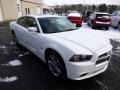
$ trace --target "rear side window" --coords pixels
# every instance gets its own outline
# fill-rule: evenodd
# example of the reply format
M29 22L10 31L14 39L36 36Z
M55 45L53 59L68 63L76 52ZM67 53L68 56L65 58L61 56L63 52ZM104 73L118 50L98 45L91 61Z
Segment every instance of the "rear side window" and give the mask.
M110 15L108 14L96 14L96 18L100 18L98 19L103 18L110 19Z
M17 22L18 24L24 27L26 27L26 19L27 18L23 17L17 20Z
M35 19L30 17L27 17L26 19L27 27L37 27L37 23Z

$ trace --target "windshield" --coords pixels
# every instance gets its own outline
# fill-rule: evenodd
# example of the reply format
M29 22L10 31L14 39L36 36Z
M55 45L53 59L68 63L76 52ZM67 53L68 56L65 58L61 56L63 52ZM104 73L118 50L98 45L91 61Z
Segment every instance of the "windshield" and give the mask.
M108 14L98 14L97 13L96 18L103 18L110 19L110 15Z
M68 20L66 19L68 18L60 17L46 17L44 18L38 18L38 20L43 31L43 33L55 33L69 31L76 30L77 29L76 26L75 26Z

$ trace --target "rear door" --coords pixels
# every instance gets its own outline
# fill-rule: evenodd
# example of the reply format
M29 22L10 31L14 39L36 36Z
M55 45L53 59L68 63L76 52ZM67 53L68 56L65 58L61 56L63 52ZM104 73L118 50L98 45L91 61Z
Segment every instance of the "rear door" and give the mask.
M36 21L37 20L32 17L26 17L26 28L25 26L26 30L25 28L23 32L25 33L23 33L24 37L23 35L23 40L27 47L29 49L33 52L36 52L36 44L38 41L39 30L38 27L38 26ZM27 29L30 27L36 27L38 30L37 32L31 32Z
M35 45L37 41L38 40L36 40L39 33L39 29L38 32L32 32L28 31L29 26L30 27L34 27L38 28L38 26L36 20L34 18L26 16L27 17L23 17L19 19L18 18L17 24L16 30L17 29L16 35L17 33L17 38L18 38L20 43L24 46L30 50L34 52L36 51L35 46Z
M24 41L24 34L25 32L23 31L26 31L26 18L24 17L20 18L17 20L17 22L16 27L14 28L16 28L15 31L15 32L17 36L17 38L20 44L23 44L21 45L26 46L25 42Z

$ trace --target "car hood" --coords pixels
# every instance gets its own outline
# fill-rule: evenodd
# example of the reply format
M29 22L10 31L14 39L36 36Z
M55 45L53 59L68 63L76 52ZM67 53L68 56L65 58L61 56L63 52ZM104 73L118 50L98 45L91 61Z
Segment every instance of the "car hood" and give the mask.
M71 43L73 43L89 50L92 52L94 52L104 47L109 44L110 44L110 42L108 38L107 38L101 33L97 31L93 31L87 30L89 31L79 30L73 30L75 31L70 31L58 33L54 34L55 36L68 41Z

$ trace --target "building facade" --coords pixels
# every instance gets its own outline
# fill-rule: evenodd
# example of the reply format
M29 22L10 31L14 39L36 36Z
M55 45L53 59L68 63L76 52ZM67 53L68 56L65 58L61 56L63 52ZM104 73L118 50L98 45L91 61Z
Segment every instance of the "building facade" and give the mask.
M43 7L42 0L0 0L0 21L3 21L14 20L19 17L23 15L28 15L29 14L34 15L35 14L39 14L43 13Z

